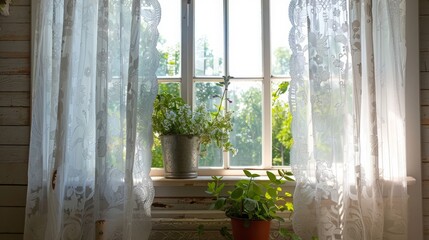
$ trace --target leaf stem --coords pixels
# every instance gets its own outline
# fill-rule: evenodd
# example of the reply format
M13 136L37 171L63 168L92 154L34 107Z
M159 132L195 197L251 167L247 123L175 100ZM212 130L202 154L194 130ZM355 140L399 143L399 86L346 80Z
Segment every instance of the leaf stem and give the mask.
M224 99L226 95L227 89L228 91L228 86L227 86L229 83L230 76L225 76L223 77L224 81L224 88L223 92L218 109L214 117L214 119L215 121L220 113ZM210 122L213 124L214 121Z

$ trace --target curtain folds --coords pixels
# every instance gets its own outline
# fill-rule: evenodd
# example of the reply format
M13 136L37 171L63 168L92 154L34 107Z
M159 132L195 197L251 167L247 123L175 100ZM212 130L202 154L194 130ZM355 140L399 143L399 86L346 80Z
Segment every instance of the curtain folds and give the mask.
M155 193L149 174L151 163L150 149L152 142L151 117L153 109L153 103L158 88L155 73L159 58L156 46L158 35L157 27L161 12L159 3L155 0L38 0L32 2L34 30L33 36L32 95L32 118L25 231L24 239L96 239L96 232L99 239L147 239L150 232L150 207Z
M294 139L294 145L291 152L291 165L297 181L294 197L295 212L293 220L295 232L305 239L317 236L321 239L407 239L407 195L406 182L404 85L405 77L405 0L338 0L334 1L314 0L309 1L293 0L290 6L290 14L293 27L290 36L290 45L293 52L291 62L290 106L293 116L292 130Z

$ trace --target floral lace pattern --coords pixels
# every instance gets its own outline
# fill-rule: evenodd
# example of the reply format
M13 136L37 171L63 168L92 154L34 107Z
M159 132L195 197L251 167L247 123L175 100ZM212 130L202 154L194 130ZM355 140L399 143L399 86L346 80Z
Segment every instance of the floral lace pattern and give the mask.
M404 101L405 32L404 27L405 1L353 0L313 0L307 1L295 0L290 3L289 13L293 27L290 34L290 46L293 53L291 59L290 107L293 115L292 129L294 140L294 145L291 152L291 165L297 181L294 197L295 211L293 222L295 232L305 239L317 236L322 239L406 239L406 210L407 202L405 156Z
M37 10L33 15L35 26L33 69L33 103L25 232L24 239L95 239L97 223L105 225L102 239L148 239L150 232L150 208L155 193L150 177L152 135L151 122L154 101L158 87L155 73L159 58L156 47L161 10L157 0L42 0L34 3Z

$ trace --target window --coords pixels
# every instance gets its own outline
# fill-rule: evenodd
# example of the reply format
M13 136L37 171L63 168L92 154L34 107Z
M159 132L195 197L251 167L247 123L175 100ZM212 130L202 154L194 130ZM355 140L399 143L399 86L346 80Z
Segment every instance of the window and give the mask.
M277 0L266 1L254 0L159 0L163 13L159 28L159 36L158 49L161 54L160 64L157 74L160 83L159 91L180 95L191 105L205 104L207 108L215 108L216 103L212 96L220 93L222 89L215 84L222 81L224 76L232 76L231 84L228 92L231 102L222 103L227 108L234 111L234 130L231 135L231 141L238 150L236 155L224 152L213 146L209 148L207 157L201 158L199 163L200 169L238 169L243 168L268 169L274 166L289 166L289 151L292 141L290 130L291 117L289 113L287 88L289 80L289 60L291 53L289 48L288 37L291 26L288 16L289 1ZM162 155L159 141L156 137L153 152L153 167L162 167Z

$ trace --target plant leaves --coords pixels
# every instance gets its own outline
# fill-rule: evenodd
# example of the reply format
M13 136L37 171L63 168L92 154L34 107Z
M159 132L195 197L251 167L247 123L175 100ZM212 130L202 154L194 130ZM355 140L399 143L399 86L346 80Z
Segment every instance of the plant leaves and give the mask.
M228 240L233 240L233 237L231 233L229 232L227 227L222 227L220 230L221 235L227 239Z
M293 178L286 176L285 175L285 179L288 181L294 182L295 180Z
M220 209L224 206L226 202L226 198L220 197L222 198L218 198L215 203L214 208L216 209Z
M243 171L247 177L251 178L252 176L251 172L247 170L244 169Z
M254 193L254 194L259 196L259 195L263 194L261 187L256 183L254 182L252 182L251 188Z
M276 174L274 174L271 172L267 171L267 173L266 171L267 175L271 182L275 183L277 179L275 175Z
M294 211L294 208L293 203L289 202L288 202L285 204L289 212L290 211Z
M246 209L247 212L254 212L258 205L258 202L254 200L249 198L245 198L244 201L243 205L244 209Z
M276 190L272 188L268 188L267 191L268 196L269 194L269 199L275 199L277 196L277 192Z
M230 195L232 199L236 200L242 197L244 190L241 188L235 188L231 193Z

